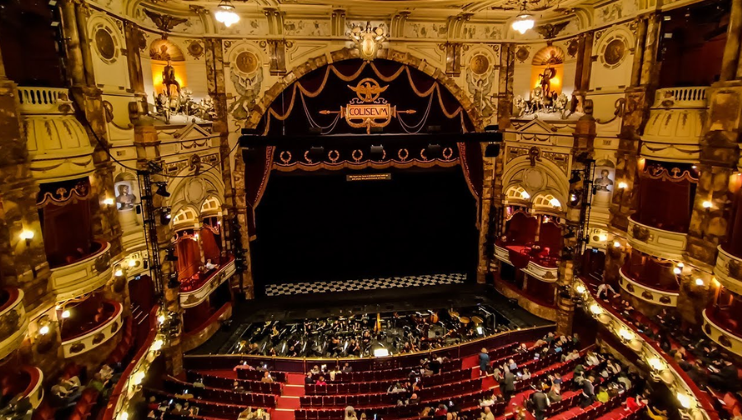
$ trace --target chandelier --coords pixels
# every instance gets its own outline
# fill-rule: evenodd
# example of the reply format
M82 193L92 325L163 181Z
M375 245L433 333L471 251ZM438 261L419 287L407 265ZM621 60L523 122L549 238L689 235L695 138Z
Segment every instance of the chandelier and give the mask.
M520 13L512 23L512 29L518 32L522 35L526 32L534 27L535 21L532 15L528 13L526 7L527 1L524 0Z
M240 20L240 17L234 11L235 7L230 0L222 0L219 4L216 12L215 17L218 22L223 23L227 27L229 27Z

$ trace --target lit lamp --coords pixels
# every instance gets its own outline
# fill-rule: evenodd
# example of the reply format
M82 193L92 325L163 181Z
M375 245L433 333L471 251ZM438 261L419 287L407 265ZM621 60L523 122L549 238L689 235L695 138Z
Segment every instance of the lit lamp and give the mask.
M29 246L31 242L35 235L34 231L24 229L20 234L20 238L24 240L25 240L27 246Z
M618 211L620 212L622 208L624 191L628 188L628 184L624 181L622 181L618 183L617 188L618 188L620 192L618 197L619 201L619 206Z
M551 206L556 207L561 207L561 205L560 201L556 198L551 198L549 202Z
M581 295L585 293L586 291L585 287L581 284L578 284L575 288L576 292Z
M522 36L526 32L534 27L535 21L531 14L527 13L526 6L526 1L524 1L520 13L512 23L512 29L521 34Z
M160 338L153 343L151 349L154 351L160 351L164 343L163 342Z
M524 191L522 191L521 194L521 198L525 200L531 199L530 198L530 194L528 192Z
M64 310L63 312L62 310L61 317L64 319L68 319L71 315L70 311L68 310Z
M706 200L702 202L702 207L707 211L708 211L713 207L713 203L710 201Z
M39 334L41 335L45 335L49 333L50 329L48 325L43 325L39 330Z
M676 395L676 397L681 407L685 409L689 409L692 408L692 401L690 397L682 391L678 391Z
M133 259L129 259L128 262L128 266L132 268L136 266L136 260Z
M123 275L123 270L119 268L115 270L114 275L114 276L118 277L122 277Z
M613 247L615 248L619 248L621 247L621 243L617 240L613 242Z
M695 281L696 286L703 287L705 284L704 280L701 278L696 278Z
M216 20L221 23L228 27L238 22L241 18L234 11L235 7L230 0L222 0L219 4L215 16Z
M114 204L114 202L113 198L107 197L109 198L105 198L102 203L107 206L110 206Z
M145 376L144 372L142 371L137 371L132 377L132 383L135 385L140 385L142 382Z

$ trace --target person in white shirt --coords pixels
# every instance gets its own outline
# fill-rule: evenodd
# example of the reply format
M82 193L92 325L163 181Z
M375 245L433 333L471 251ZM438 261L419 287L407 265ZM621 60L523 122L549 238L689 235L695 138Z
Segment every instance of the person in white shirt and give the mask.
M217 265L213 263L211 259L207 259L206 263L205 264L205 268L208 270L212 270L216 268L217 266Z
M617 293L608 283L602 283L599 287L598 285L597 293L597 297L601 299L608 299L608 291L610 291L614 296L618 294Z

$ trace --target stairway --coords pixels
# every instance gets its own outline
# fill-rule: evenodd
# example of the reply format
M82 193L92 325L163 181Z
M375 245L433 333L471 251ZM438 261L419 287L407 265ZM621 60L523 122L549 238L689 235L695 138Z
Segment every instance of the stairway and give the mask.
M305 395L304 379L304 375L298 374L288 374L287 380L287 384L282 387L282 394L277 400L276 408L273 413L273 420L295 420L294 411L301 408L300 401L300 397Z

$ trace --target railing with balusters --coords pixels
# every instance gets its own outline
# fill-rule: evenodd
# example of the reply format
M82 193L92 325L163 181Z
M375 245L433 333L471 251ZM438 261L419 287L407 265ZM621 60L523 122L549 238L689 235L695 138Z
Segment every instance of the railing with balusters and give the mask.
M34 87L28 87L20 86L18 89L22 113L64 113L59 109L60 105L70 104L68 89L64 88Z
M708 87L700 86L695 87L679 87L658 89L655 94L654 107L677 108L707 108L706 95Z

